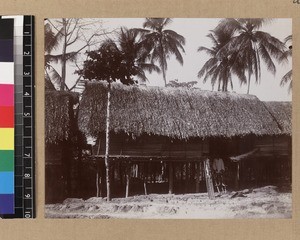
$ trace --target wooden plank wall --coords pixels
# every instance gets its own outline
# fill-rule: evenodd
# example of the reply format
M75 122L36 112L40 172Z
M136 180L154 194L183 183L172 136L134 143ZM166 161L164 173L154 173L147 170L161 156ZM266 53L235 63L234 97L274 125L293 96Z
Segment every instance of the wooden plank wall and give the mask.
M264 137L256 138L255 143L255 148L259 148L259 151L260 149L259 155L264 156L277 156L275 157L282 156L291 156L291 149L292 151L291 144L291 137L287 136L266 136Z
M174 157L178 158L187 159L199 158L205 154L209 154L209 145L207 140L192 139L188 141L182 140L173 140L166 137L158 136L154 136L144 135L135 139L125 134L111 134L110 141L110 155L118 155L141 156L153 156ZM103 155L105 151L105 139L103 135L97 140L95 147L94 145L92 155Z

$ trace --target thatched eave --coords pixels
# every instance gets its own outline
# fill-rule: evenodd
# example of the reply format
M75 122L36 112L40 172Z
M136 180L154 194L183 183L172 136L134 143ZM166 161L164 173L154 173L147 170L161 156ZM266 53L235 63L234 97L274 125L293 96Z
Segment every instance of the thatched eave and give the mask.
M282 134L277 122L267 109L266 105L255 96L230 93L207 91L196 89L172 88L128 86L117 84L112 84L111 99L111 131L117 132L123 132L139 136L143 134L167 136L171 138L186 139L193 137L205 138L210 137L226 137L243 136L251 134L259 136L268 135L277 135ZM88 83L83 94L79 109L79 128L88 136L96 137L101 133L105 131L105 123L107 91L107 83Z
M78 100L78 96L75 94L62 91L58 91L52 90L54 91L46 91L45 96L45 137L46 143L50 143L54 144L70 139L73 130L74 122L74 117L73 106Z

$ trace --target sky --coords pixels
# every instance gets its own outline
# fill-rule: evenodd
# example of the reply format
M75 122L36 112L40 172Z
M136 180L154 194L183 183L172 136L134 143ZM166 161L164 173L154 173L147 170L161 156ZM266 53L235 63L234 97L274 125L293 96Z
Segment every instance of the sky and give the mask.
M182 67L172 56L168 62L167 81L178 79L179 82L183 82L198 81L196 87L205 90L213 90L210 81L203 83L203 78L199 79L197 76L198 72L208 59L208 56L203 52L198 52L197 50L200 46L204 46L210 48L212 44L207 36L210 30L214 29L217 25L220 19L212 18L173 18L173 22L167 28L173 30L185 37L186 43L184 47L185 51L183 55L184 63ZM283 75L289 71L292 67L292 58L287 64L276 65L276 74L274 75L267 71L264 65L262 65L261 81L260 84L251 83L250 90L250 94L256 95L260 100L267 101L291 101L292 97L292 93L288 93L288 86L282 87L280 85L280 81ZM271 23L267 24L260 29L269 33L275 37L283 41L287 36L292 34L292 19L274 19ZM122 26L129 28L142 27L144 20L143 18L112 18L114 19L107 18L103 20L103 26L109 30L113 30ZM164 86L163 75L154 73L150 74L146 73L148 80L147 85L154 86ZM233 91L238 93L245 94L247 91L247 85L241 86L240 85L237 79L233 79ZM68 69L68 79L67 84L71 85L78 76L73 71L71 64Z

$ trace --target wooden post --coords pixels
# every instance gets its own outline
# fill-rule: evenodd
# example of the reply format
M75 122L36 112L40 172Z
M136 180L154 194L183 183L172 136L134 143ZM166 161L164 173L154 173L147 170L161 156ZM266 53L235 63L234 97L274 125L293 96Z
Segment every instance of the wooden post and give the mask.
M120 185L123 186L123 173L121 163L122 163L121 160L118 164L119 171Z
M183 191L184 185L184 179L183 181L184 177L183 179L184 168L184 164L182 163L180 163L180 185L181 191Z
M147 195L148 193L147 192L147 188L148 174L147 164L149 163L145 162L144 163L144 177L143 175L144 185L143 183L144 187L144 194Z
M102 172L101 162L98 162L96 177L96 197L102 197L102 180L103 172L102 174L103 170Z
M239 162L237 162L237 166L236 177L236 181L235 186L238 191L239 187L240 183L239 185L240 179L240 167Z
M96 177L96 197L99 197L100 196L100 192L99 179L99 170L97 170Z
M131 169L131 163L129 162L127 163L126 172L126 192L125 196L126 198L129 197L129 189L130 185Z
M169 194L173 194L174 176L173 165L173 163L171 162L169 162Z
M204 162L205 175L206 179L206 183L208 195L211 200L215 199L214 190L214 188L212 178L210 166L209 159L206 159Z
M197 162L195 163L197 167L196 172L196 188L195 192L198 193L200 192L200 177L201 165L200 161L199 163Z
M78 150L78 154L77 171L77 185L78 187L76 189L76 194L80 194L82 191L82 180L83 182L82 175L82 150L81 145L79 142Z
M105 131L106 137L105 158L106 176L107 198L108 203L111 199L111 195L110 176L110 170L109 151L109 143L110 137L109 133L110 123L110 105L111 89L111 85L110 80L108 83L107 98L106 118L106 133Z
M96 161L97 166L96 179L96 197L102 197L101 189L102 187L102 181L101 183L102 177L101 160L99 159L97 160ZM99 136L97 140L98 142L98 144L97 153L95 154L99 155L100 153L101 143L101 139Z
M115 167L113 162L110 162L110 191L112 195L113 193L113 192L115 181Z
M184 190L186 194L188 192L188 188L189 174L189 165L187 161L185 164L185 188L184 186L185 190Z

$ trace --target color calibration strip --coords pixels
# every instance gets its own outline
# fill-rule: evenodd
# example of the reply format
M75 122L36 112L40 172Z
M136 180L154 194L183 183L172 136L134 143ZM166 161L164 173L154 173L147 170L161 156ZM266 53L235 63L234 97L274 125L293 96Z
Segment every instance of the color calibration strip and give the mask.
M5 214L0 212L0 218L35 218L34 203L34 120L34 63L33 53L34 47L34 27L33 16L1 16L1 20L14 20L14 39L13 43L14 81L14 212L10 214Z
M15 119L14 96L15 92L14 87L14 50L13 46L14 42L14 19L0 19L0 214L14 214L15 194L14 171L15 164L14 157L15 144L14 139L14 117Z

